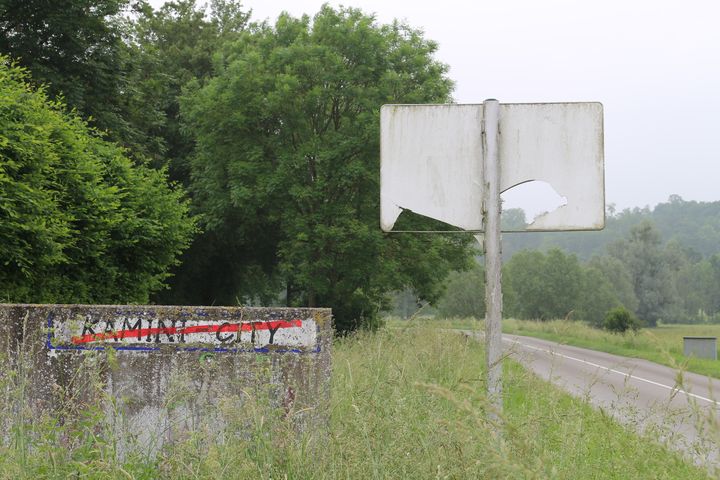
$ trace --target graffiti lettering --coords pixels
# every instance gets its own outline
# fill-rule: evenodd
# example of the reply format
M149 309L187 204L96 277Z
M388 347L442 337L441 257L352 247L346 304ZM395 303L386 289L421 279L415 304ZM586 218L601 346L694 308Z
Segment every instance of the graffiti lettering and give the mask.
M99 322L99 318L94 320L88 320L84 323L82 332L81 336L90 335L95 335L94 328Z
M132 331L136 330L139 331L142 327L142 320L138 318L134 325L130 325L130 321L126 318L123 323L122 326L122 330L125 331ZM120 339L121 338L115 337L114 338L115 341L119 341ZM84 331L83 333L82 337L83 335L84 337ZM139 334L138 337L140 337Z
M160 335L162 334L166 335L168 342L174 343L174 333L178 330L175 328L167 328L163 320L157 320L157 326L155 336L155 343L162 343L160 340Z
M177 320L147 319L147 327L143 329L143 319L139 318L135 319L123 318L121 329L115 330L115 321L111 320L106 321L102 331L97 331L98 321L85 322L80 335L70 337L72 344L79 345L107 341L131 343L142 341L158 344L163 343L183 343L192 342L228 344L233 343L249 343L254 345L259 343L273 345L276 340L276 335L279 330L299 329L303 328L303 321L298 319L290 320L225 322L213 321L192 322L189 326L187 320ZM260 331L268 331L264 336L259 335Z
M225 322L220 325L217 331L216 336L217 340L224 343L229 341L230 339L234 337L232 334L230 334L224 337L220 337L223 330L223 327L227 328L231 327L231 323Z
M269 344L273 344L273 342L275 334L280 327L279 325L272 327L269 328L270 338Z

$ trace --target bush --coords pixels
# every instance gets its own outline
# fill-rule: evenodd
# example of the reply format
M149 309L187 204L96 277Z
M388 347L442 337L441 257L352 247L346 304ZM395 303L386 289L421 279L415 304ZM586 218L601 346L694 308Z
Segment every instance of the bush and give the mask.
M161 289L171 267L188 244L195 229L194 222L189 216L189 207L182 190L168 186L165 172L133 164L122 148L104 140L74 113L68 112L63 104L49 99L43 88L36 89L30 85L27 72L0 55L0 266L0 301L39 303L146 303L151 293Z
M459 272L451 272L448 276L445 282L445 292L436 305L439 316L447 318L466 318L470 317L481 318L485 317L485 300L484 267L476 262L469 271Z
M503 294L506 298L505 309L507 315L515 318L548 320L567 317L580 306L580 299L583 294L583 268L576 256L555 248L546 252L526 250L517 253L508 261L503 270Z
M640 328L640 324L637 318L629 311L624 307L621 306L608 311L603 322L603 328L611 332L622 333L630 329L634 331L638 330Z

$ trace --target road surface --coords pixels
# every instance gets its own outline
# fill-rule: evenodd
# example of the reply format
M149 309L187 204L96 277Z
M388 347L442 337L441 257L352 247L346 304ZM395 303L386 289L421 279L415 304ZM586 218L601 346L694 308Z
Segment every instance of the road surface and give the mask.
M504 334L503 340L505 352L539 376L602 409L622 422L687 454L697 463L720 470L720 380L687 372L680 374L677 370L644 360L622 357L534 338Z

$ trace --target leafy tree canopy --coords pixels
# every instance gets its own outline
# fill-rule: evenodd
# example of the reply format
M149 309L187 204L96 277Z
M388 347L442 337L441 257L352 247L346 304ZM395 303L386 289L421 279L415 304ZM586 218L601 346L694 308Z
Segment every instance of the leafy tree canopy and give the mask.
M707 257L720 253L720 201L708 202L687 201L676 195L671 195L667 202L658 204L655 208L637 208L615 211L613 205L608 205L606 227L603 231L583 232L561 232L504 234L504 256L507 260L517 251L525 249L547 249L556 247L575 254L582 259L588 260L594 255L603 255L608 245L627 236L633 227L645 220L652 222L661 236L662 243L678 242L696 255ZM522 211L511 209L503 213L504 222L517 218Z
M0 297L3 301L22 302L86 302L90 303L147 302L150 293L163 287L169 266L175 263L180 252L187 246L195 226L188 216L188 204L181 192L169 189L164 172L133 165L120 148L97 137L79 117L65 112L64 104L49 100L44 90L30 87L28 74L5 57L0 57L0 200Z
M503 272L504 282L504 292L506 299L506 311L509 316L525 319L540 319L544 320L569 317L578 307L578 300L583 282L583 271L576 256L566 254L558 249L551 249L547 254L539 251L524 251L516 253L506 265Z
M461 272L451 272L446 279L445 290L436 305L438 314L445 318L485 318L485 272L483 266L476 262L470 270Z
M168 166L173 179L187 183L187 173L184 162L192 146L192 139L181 133L179 126L179 98L182 86L191 80L209 76L212 70L212 57L222 41L227 41L243 29L248 19L240 4L231 0L211 0L209 15L192 0L181 0L165 3L157 12L144 0L0 0L0 52L10 56L29 69L36 85L44 84L51 99L60 98L107 138L128 148L128 152L139 164L149 160L155 167Z
M623 307L617 307L608 312L603 323L603 328L616 333L623 333L629 330L637 331L640 327L640 323L628 310Z
M154 166L168 166L171 178L186 185L190 182L187 160L193 148L193 134L181 131L179 100L182 88L191 81L202 83L213 74L213 57L220 49L223 43L237 39L247 26L249 14L243 11L240 4L231 0L212 0L208 11L194 0L179 0L165 3L160 9L154 10L146 3L139 7L137 19L128 26L129 48L133 55L132 69L128 74L134 90L132 98L140 100L146 108L132 108L130 121L152 135L158 145L150 151Z
M28 68L36 85L44 84L49 98L60 99L71 108L75 108L86 119L91 118L91 124L99 129L108 131L112 139L141 150L144 136L133 128L124 118L126 98L132 93L125 74L130 60L123 39L122 13L128 10L131 0L0 0L0 52L19 61L21 65Z
M379 308L385 304L387 292L409 286L425 299L434 300L441 290L441 282L449 270L469 265L471 237L414 236L386 235L379 230L379 108L384 103L448 102L452 84L445 76L447 68L432 58L437 46L404 24L378 25L372 17L354 9L334 9L325 5L313 19L281 15L274 26L261 25L225 46L216 61L217 76L202 86L187 89L180 106L187 130L195 132L197 148L191 164L191 188L207 233L197 250L212 254L216 261L191 273L197 279L222 276L228 297L196 298L198 302L224 302L277 292L282 285L288 305L332 306L340 331L373 323ZM216 275L213 270L225 271L225 265L234 265L235 276ZM264 277L266 282L242 282L245 275L251 278ZM409 222L429 222L420 218Z
M660 319L667 318L668 308L676 299L676 292L673 286L673 277L671 267L671 258L662 247L661 236L653 224L648 221L644 221L632 228L627 238L612 243L608 248L609 253L623 263L629 272L638 303L636 312L639 318L651 326L655 326Z

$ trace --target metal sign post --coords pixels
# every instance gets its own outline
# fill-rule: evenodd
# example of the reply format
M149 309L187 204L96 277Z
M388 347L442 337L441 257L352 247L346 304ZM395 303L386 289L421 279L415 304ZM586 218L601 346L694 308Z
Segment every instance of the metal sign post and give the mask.
M537 217L522 231L566 231L603 229L605 219L604 188L603 111L601 103L501 104L496 100L488 100L481 104L408 105L383 105L381 114L381 228L390 233L402 211L409 211L447 223L464 231L474 233L485 251L486 315L485 327L487 392L492 419L499 420L502 409L502 365L501 323L502 311L501 271L501 193L523 183L534 180L545 181L567 200L565 205Z
M502 351L501 324L503 304L501 286L501 270L502 266L500 218L501 210L500 185L501 169L498 145L499 141L499 105L497 100L485 100L484 105L483 134L483 163L485 180L483 204L484 236L483 247L485 263L485 302L486 306L485 327L487 394L491 412L490 415L499 421L499 415L502 411Z

